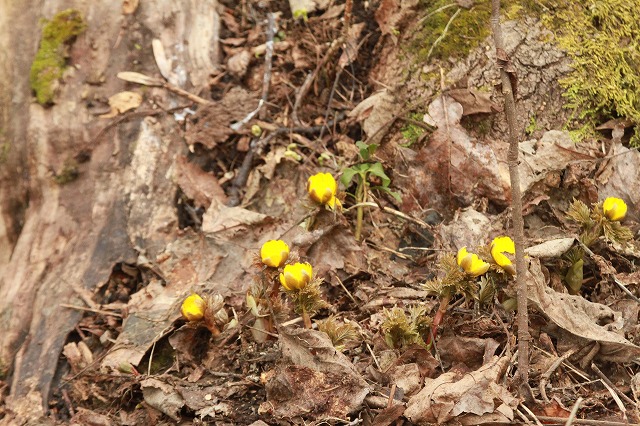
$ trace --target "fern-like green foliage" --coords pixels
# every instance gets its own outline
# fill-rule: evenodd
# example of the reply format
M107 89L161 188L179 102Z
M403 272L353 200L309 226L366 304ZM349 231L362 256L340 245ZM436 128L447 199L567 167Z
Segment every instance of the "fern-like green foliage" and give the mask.
M445 253L439 260L438 268L442 273L442 277L428 281L423 285L424 289L435 294L441 298L450 298L457 294L463 295L467 298L473 298L473 294L477 293L478 289L478 285L475 279L471 279L458 265L455 256L451 253Z
M385 341L390 348L400 348L409 346L414 344L425 345L425 338L428 334L431 323L431 319L426 314L426 308L418 306L413 306L409 308L409 316L401 307L394 307L390 310L384 309L383 314L385 318L381 325L381 330L384 336Z
M317 321L318 330L327 334L331 340L334 347L339 351L343 351L347 345L358 340L359 334L355 327L350 323L345 322L341 323L333 316L321 321Z
M303 309L310 315L314 314L319 310L330 306L322 297L320 286L322 280L318 279L313 279L310 283L298 291L287 291L294 303L297 314L301 314Z
M624 226L618 221L611 221L603 214L603 202L595 203L591 209L583 202L574 199L566 215L580 225L582 232L579 239L587 246L591 246L600 236L603 236L609 241L621 244L625 243L633 238L633 234L629 228Z

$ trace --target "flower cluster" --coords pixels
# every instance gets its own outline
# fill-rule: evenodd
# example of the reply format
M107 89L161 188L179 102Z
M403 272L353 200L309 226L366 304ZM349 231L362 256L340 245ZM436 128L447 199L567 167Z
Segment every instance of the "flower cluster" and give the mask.
M515 268L511 259L505 254L515 255L515 245L512 239L507 236L500 236L493 239L490 245L490 253L494 263L498 268L503 270L511 275L515 275ZM491 264L481 259L477 254L468 252L466 246L460 249L457 254L457 263L468 276L473 277L477 277L486 273L490 269Z
M230 321L227 313L224 307L224 299L219 295L208 296L204 298L194 292L184 300L181 306L181 314L188 322L196 324L202 324L211 331L214 336L220 335L221 326L225 329L234 327L236 324L235 320Z
M313 277L313 266L307 262L299 262L297 253L291 253L289 246L283 240L269 240L263 244L260 250L260 261L257 265L265 265L256 276L256 285L247 293L247 302L252 311L257 318L256 323L269 331L272 325L271 321L276 319L265 320L265 317L276 316L285 309L279 296L279 287L293 300L296 309L302 316L306 327L311 328L310 315L314 314L318 309L328 306L321 296L319 286L322 280ZM264 326L266 321L268 323L266 329Z

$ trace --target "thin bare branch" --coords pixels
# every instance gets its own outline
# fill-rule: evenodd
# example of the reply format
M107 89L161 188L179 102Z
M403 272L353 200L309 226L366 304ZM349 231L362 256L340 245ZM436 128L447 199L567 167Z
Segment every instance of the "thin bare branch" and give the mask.
M518 168L519 149L515 106L514 89L511 78L515 77L513 70L508 69L513 67L505 51L500 22L500 0L492 0L492 9L491 22L498 66L500 69L500 73L505 106L505 112L509 130L509 141L508 164L510 176L512 203L513 233L516 251L516 268L517 272L516 281L518 310L517 314L518 336L518 371L521 382L521 392L524 396L531 395L528 384L529 356L529 346L531 338L528 327L528 306L526 275L527 271L524 256L524 231L522 207L522 196L520 186L520 178ZM508 71L512 71L511 77L508 72Z

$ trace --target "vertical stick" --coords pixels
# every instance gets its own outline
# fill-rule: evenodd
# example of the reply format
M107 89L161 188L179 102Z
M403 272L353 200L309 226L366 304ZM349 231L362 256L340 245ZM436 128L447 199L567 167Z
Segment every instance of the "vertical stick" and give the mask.
M508 70L511 65L510 60L505 52L500 23L500 0L492 0L492 9L491 20L498 67L499 66L505 106L505 113L509 130L509 140L508 163L511 184L513 232L516 251L516 279L518 312L517 310L518 342L518 371L521 382L521 389L528 389L529 349L529 343L531 339L528 327L527 294L527 285L525 277L527 271L524 259L524 225L522 209L522 196L520 186L520 178L518 168L518 160L519 152L514 93Z

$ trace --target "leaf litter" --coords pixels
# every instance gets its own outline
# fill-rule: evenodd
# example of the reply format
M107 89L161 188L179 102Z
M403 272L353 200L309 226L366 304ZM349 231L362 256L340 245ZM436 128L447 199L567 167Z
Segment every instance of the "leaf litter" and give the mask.
M119 281L123 300L118 311L124 320L98 312L86 313L81 326L107 337L68 342L63 352L70 369L68 375L70 404L57 395L56 404L76 406L70 420L81 423L91 413L103 424L152 424L189 419L230 424L366 421L378 425L395 423L476 424L517 422L520 400L516 398L512 381L513 317L498 304L489 309L476 299L456 298L435 347L389 348L382 334L383 308L421 306L434 315L438 300L418 285L434 277L437 253L487 245L493 237L507 233L506 207L510 194L499 130L493 129L495 140L488 141L466 126L463 117L498 114L500 108L490 95L475 88L452 89L429 100L423 121L433 127L420 146L401 147L394 135L399 103L411 103L388 88L377 91L360 82L360 94L340 85L341 103L329 103L330 79L315 81L299 113L304 122L322 124L328 108L343 109L351 119L335 125L341 136L327 129L304 138L293 130L271 140L248 178L242 206L226 206L226 195L245 154L258 138L247 130L234 131L230 126L254 110L262 84L263 65L247 53L261 54L264 36L254 28L249 30L237 10L226 9L221 18L226 29L227 77L213 78L211 88L217 97L185 122L183 153L176 155L170 175L186 201L175 208L193 219L160 251L142 254L132 269L139 280ZM576 245L575 230L559 219L573 197L585 195L579 186L591 177L602 154L595 143L573 144L565 132L552 130L521 144L524 194L533 203L530 218L542 217L564 231L564 236L531 243L528 276L532 309L536 310L534 341L558 353L575 353L558 367L567 374L551 374L548 391L557 407L573 405L578 396L597 398L598 407L615 410L611 397L599 394L603 387L584 379L594 373L578 362L586 357L609 371L619 388L637 393L640 333L637 329L637 315L614 279L638 294L636 239L623 251L600 241L584 275L584 293L570 296L562 286L567 252ZM246 294L256 272L254 262L264 240L284 238L324 281L321 288L331 306L318 313L317 319L337 315L354 324L359 339L342 352L335 349L328 334L300 327L285 300L272 332L246 305ZM394 188L402 192L402 203L376 192L374 202L424 222L430 210L438 210L445 219L426 228L433 238L411 248L418 254L401 256L401 235L411 232L408 220L372 207L363 242L354 240L352 201L346 194L344 212L313 211L304 191L307 177L324 167L335 174L339 163L356 159L339 157L357 132L369 143L382 143L379 158ZM336 20L321 16L322 10L339 15L345 11L323 1L290 2L289 6L318 28L280 19L294 48L275 49L271 122L276 128L289 127L294 87L300 87L327 49L315 40L333 41L341 32ZM599 172L600 196L617 195L629 201L632 226L637 230L637 195L629 187L639 170L634 151L617 144ZM216 336L204 327L184 323L178 310L183 299L193 292L223 295L225 315L238 323ZM364 49L355 50L372 36L364 22L350 27L345 47L326 67L329 76L362 63L361 79L374 67ZM382 43L396 43L395 25L401 25L410 6L387 0L358 19L376 20L382 32ZM119 418L103 408L113 390L129 395L133 404L122 404ZM121 106L115 98L110 117L140 105L141 97L128 95ZM305 142L300 160L285 156L293 134ZM158 46L153 50L162 75L171 71ZM596 405L581 408L584 417L605 418ZM495 302L504 302L510 291L508 283L496 291ZM141 84L162 87L161 79L136 77ZM547 406L545 413L563 417L567 410ZM137 3L128 1L125 13L134 13ZM570 169L576 163L588 164L584 169ZM572 177L564 182L556 177L564 173ZM263 338L256 342L256 327Z

